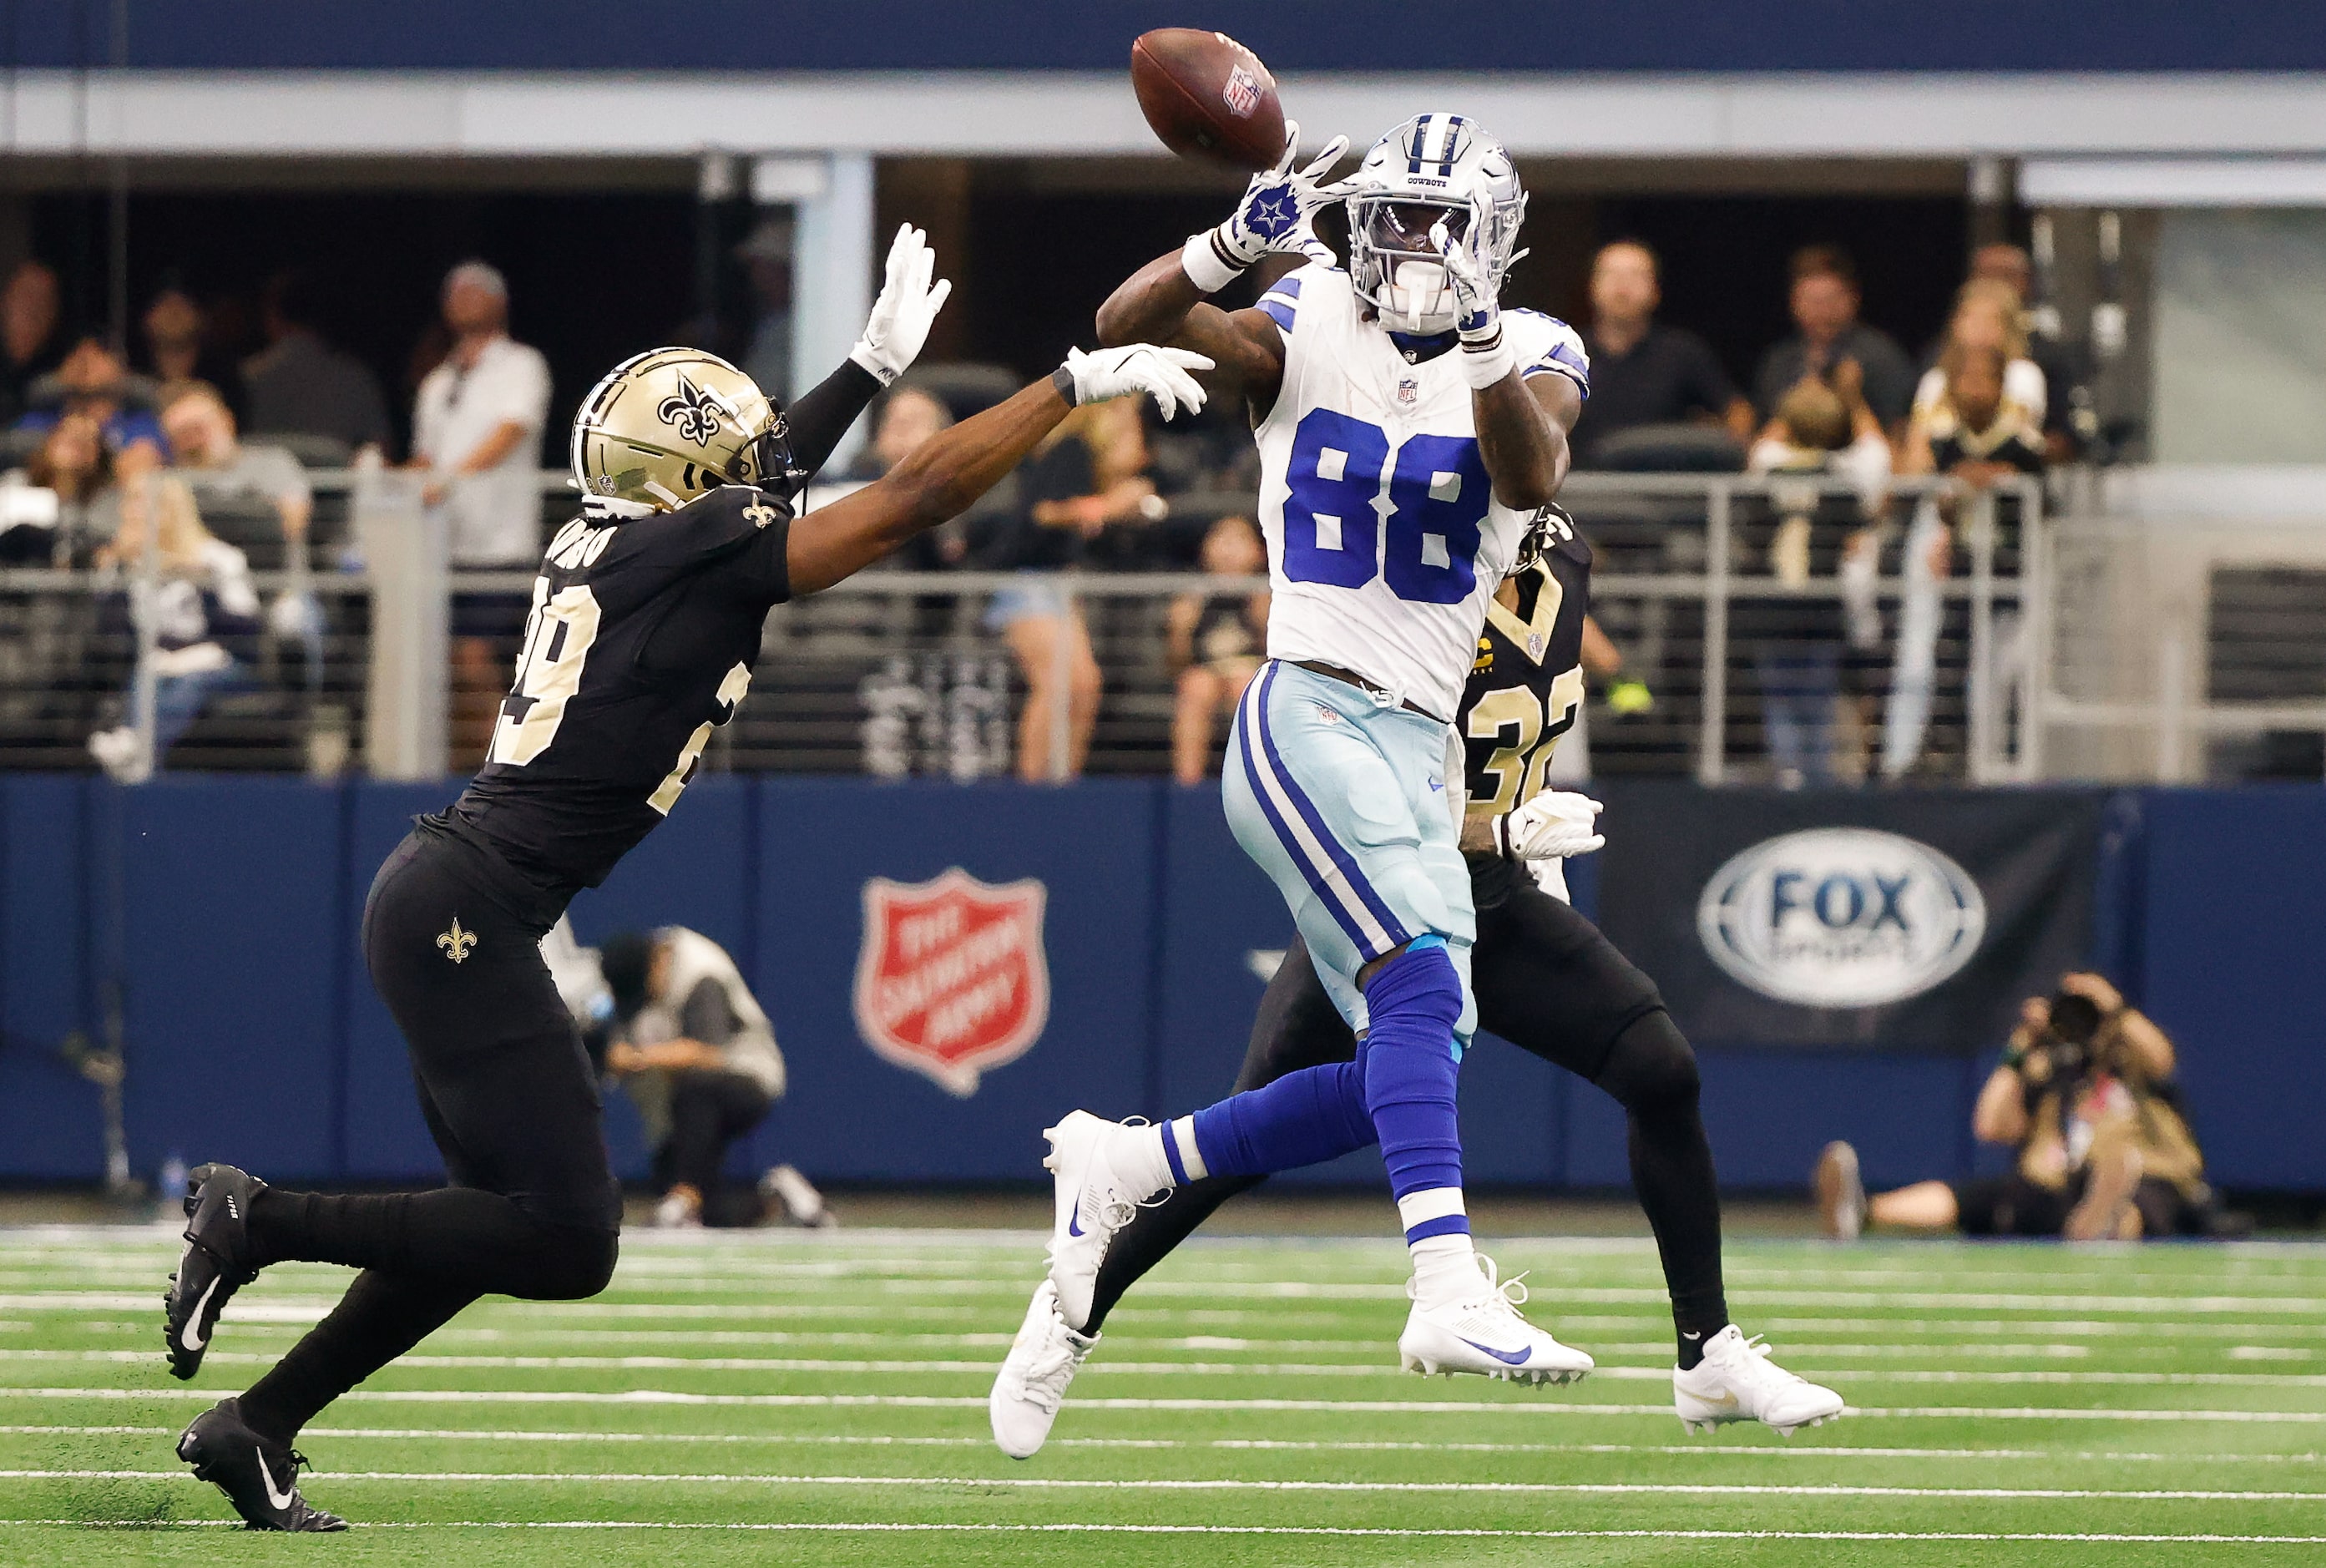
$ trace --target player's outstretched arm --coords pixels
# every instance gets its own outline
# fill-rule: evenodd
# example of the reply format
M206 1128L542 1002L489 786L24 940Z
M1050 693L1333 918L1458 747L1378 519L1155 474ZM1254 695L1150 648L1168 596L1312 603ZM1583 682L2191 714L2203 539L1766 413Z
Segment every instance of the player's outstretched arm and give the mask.
M1190 372L1211 369L1213 362L1198 353L1141 343L1084 353L1075 350L1053 377L935 436L876 482L795 521L788 532L786 561L791 593L795 597L831 586L962 511L1010 471L1075 406L1132 395L1152 396L1168 418L1180 407L1200 408L1206 395Z
M1305 255L1318 245L1312 228L1315 211L1343 195L1342 188L1323 182L1347 148L1346 137L1336 137L1306 165L1295 170L1299 126L1289 122L1283 153L1275 168L1254 176L1233 213L1217 227L1190 237L1182 248L1149 263L1113 293L1097 313L1099 341L1110 344L1139 341L1166 342L1202 352L1218 364L1208 382L1215 391L1240 393L1262 407L1273 400L1284 367L1283 341L1272 320L1258 310L1226 313L1207 302L1270 253Z
M1483 198L1475 197L1470 221L1459 237L1443 219L1432 228L1431 240L1442 257L1457 303L1458 362L1472 393L1480 452L1496 499L1514 509L1532 509L1550 503L1562 485L1572 460L1568 436L1581 412L1581 392L1564 374L1549 373L1528 378L1504 337L1494 276L1481 248L1492 226Z
M907 224L900 226L887 257L883 286L869 315L865 329L845 361L819 385L794 401L786 411L790 450L795 472L806 476L820 470L851 425L881 390L892 385L917 357L951 290L950 280L934 279L934 257L924 232Z

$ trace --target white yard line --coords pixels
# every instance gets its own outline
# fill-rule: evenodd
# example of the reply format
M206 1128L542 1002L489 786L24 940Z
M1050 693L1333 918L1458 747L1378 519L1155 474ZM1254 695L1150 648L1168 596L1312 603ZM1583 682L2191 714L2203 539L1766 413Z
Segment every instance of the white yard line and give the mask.
M998 1364L982 1359L548 1355L465 1355L415 1353L399 1358L398 1366L432 1369L737 1372L921 1376L991 1375ZM2295 1389L2326 1387L2326 1374L2295 1373L2072 1370L1973 1370L1871 1367L1851 1370L1850 1378L1890 1383L1992 1386L2070 1385L2160 1386L2219 1386ZM1091 1361L1082 1375L1217 1377L1365 1377L1404 1376L1385 1359L1361 1363L1159 1361ZM156 1359L154 1352L136 1349L0 1349L0 1363L141 1364ZM1672 1375L1667 1367L1602 1366L1592 1376L1614 1381L1665 1381ZM279 1358L267 1352L212 1350L206 1359L220 1365L272 1365Z
M555 1390L395 1390L359 1388L341 1396L342 1400L394 1403L618 1405L687 1405L763 1408L866 1408L984 1409L987 1396L836 1394L706 1394L649 1389L612 1392ZM1536 1401L1340 1400L1100 1397L1071 1401L1076 1410L1373 1414L1512 1414L1569 1418L1582 1416L1673 1418L1670 1405L1566 1404L1548 1398ZM1845 1414L1870 1418L2042 1420L2326 1425L2326 1411L2162 1410L2068 1407L1953 1406L1852 1407ZM176 1399L211 1402L219 1390L160 1386L149 1388L0 1387L0 1404L11 1398L119 1401Z
M711 1522L563 1520L352 1523L357 1530L410 1530L736 1531L777 1534L851 1534L1082 1535L1337 1537L1419 1539L1758 1541L1772 1540L1884 1543L2030 1543L2290 1545L2326 1545L2326 1535L2024 1532L1918 1532L1669 1529L1584 1530L1146 1524L727 1521ZM51 1526L82 1531L108 1527L77 1519L0 1520L0 1527ZM236 1527L231 1520L200 1520L121 1527L159 1531Z
M2326 1502L2326 1491L2275 1490L1895 1487L1875 1485L1619 1482L1391 1481L1248 1479L1078 1479L1043 1477L959 1477L627 1471L443 1471L333 1470L329 1483L684 1485L836 1488L953 1487L1037 1491L1226 1492L1420 1495L1832 1497L2032 1501L2070 1500L2252 1502ZM0 1469L0 1479L193 1481L191 1471L81 1469Z
M2084 1451L1997 1448L1856 1447L1800 1444L1740 1446L1730 1444L1516 1443L1255 1439L1065 1438L1051 1438L1047 1447L1192 1451L1460 1453L1526 1455L1556 1454L1735 1459L1895 1459L1988 1461L2008 1460L2070 1462L2135 1462L2326 1465L2326 1453ZM565 1443L657 1443L799 1446L989 1448L988 1437L842 1433L719 1433L614 1431L561 1431L310 1426L302 1436L317 1439ZM100 1425L0 1425L0 1435L176 1435L176 1426Z

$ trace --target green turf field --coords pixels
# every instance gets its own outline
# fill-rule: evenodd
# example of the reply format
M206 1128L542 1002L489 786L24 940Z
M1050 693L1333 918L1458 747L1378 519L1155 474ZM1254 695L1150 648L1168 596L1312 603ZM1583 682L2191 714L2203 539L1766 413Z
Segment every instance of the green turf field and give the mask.
M2314 1563L2326 1550L2326 1249L2273 1246L2075 1252L2038 1246L1732 1245L1729 1298L1747 1330L1768 1332L1785 1364L1842 1389L1852 1414L1788 1442L1757 1426L1688 1438L1670 1413L1669 1325L1652 1249L1624 1239L1490 1243L1507 1272L1531 1270L1532 1314L1599 1357L1602 1371L1577 1386L1541 1391L1396 1373L1404 1257L1393 1241L1220 1240L1192 1244L1120 1310L1040 1457L1014 1464L989 1446L983 1397L1040 1266L1040 1237L954 1232L783 1233L675 1243L633 1236L613 1289L591 1304L484 1303L325 1414L304 1438L310 1499L356 1521L349 1535L310 1540L228 1532L224 1502L174 1465L173 1433L208 1401L241 1386L326 1310L346 1275L318 1265L274 1269L230 1308L198 1389L172 1382L158 1354L158 1294L176 1247L162 1228L0 1232L0 1563L292 1562L479 1563Z

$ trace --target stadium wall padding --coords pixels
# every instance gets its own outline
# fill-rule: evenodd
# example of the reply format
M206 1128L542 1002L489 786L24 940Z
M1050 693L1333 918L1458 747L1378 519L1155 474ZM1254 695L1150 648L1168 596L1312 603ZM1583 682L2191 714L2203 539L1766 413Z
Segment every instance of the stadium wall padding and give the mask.
M1037 1179L1041 1127L1077 1104L1112 1115L1177 1113L1216 1097L1232 1082L1270 964L1290 937L1289 916L1227 832L1214 792L1147 780L1094 780L1066 788L712 776L695 784L670 821L572 911L583 939L667 921L693 925L730 949L774 1018L791 1068L791 1089L738 1164L788 1160L829 1181L979 1182ZM59 1054L76 1030L102 1042L116 990L128 1065L126 1122L133 1167L149 1180L169 1157L230 1159L275 1180L357 1183L435 1180L441 1171L415 1106L401 1042L363 972L356 927L370 877L415 814L441 807L455 786L175 775L128 791L89 778L0 777L0 1181L88 1181L103 1166L98 1094ZM2114 798L2098 863L2094 956L2180 1042L2191 1111L2222 1186L2326 1191L2326 967L2316 961L2316 933L2326 929L2326 790L2257 789L2126 791ZM868 877L921 882L956 865L984 882L1042 882L1050 996L1047 1028L1024 1056L991 1069L967 1098L875 1054L859 1036L852 1002ZM1705 1050L1706 1116L1725 1183L1736 1188L1797 1187L1826 1139L1850 1137L1875 1184L1968 1173L1975 1160L1965 1124L1992 1056ZM1623 1119L1597 1090L1484 1037L1465 1062L1462 1100L1470 1171L1479 1184L1617 1189L1628 1181ZM617 1094L608 1121L618 1167L635 1178L647 1162L636 1120ZM1310 1183L1377 1180L1370 1153L1298 1178ZM1578 907L1595 908L1597 868L1585 861L1573 877Z

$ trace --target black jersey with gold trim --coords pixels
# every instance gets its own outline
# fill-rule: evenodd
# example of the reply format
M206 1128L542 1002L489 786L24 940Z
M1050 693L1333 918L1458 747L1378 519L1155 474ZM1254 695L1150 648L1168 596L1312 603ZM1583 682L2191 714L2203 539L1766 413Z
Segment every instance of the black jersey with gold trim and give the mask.
M728 485L668 512L624 519L589 511L557 532L537 576L514 685L498 714L486 765L449 812L450 826L479 837L537 886L564 896L597 882L668 813L694 773L715 727L732 717L747 691L768 609L790 597L786 553L792 504L779 492Z
M1504 605L1500 594L1491 602L1456 723L1465 750L1467 813L1474 821L1509 812L1543 789L1546 770L1559 737L1573 727L1586 695L1580 658L1584 621L1588 614L1592 553L1564 517L1553 510L1543 555L1508 580L1516 593L1516 609Z

